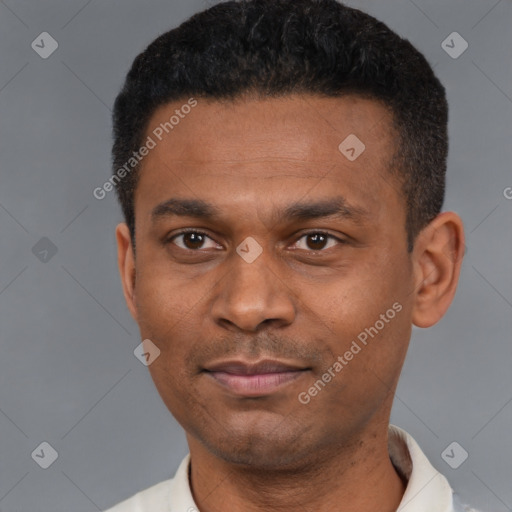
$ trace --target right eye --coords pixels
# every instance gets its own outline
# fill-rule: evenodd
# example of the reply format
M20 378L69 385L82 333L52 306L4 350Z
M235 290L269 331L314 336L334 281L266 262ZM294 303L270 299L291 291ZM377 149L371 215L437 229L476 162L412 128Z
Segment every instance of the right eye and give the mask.
M165 243L173 243L182 249L187 250L193 251L197 251L202 248L207 238L216 244L214 240L205 233L200 231L194 230L186 230L175 234L168 239ZM175 241L177 240L181 240L181 244ZM210 249L217 247L209 247Z

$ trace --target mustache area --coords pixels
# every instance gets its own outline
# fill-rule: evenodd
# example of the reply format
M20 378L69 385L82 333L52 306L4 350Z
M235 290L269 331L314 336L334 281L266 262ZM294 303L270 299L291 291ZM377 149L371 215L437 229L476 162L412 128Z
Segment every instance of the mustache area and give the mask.
M267 332L263 334L257 334L252 337L247 335L235 334L223 337L214 341L210 340L198 339L190 345L189 353L186 357L186 366L196 373L201 372L214 361L233 359L242 359L254 362L264 359L294 361L298 364L305 367L319 367L328 366L328 362L334 357L332 351L327 348L322 340L312 339L308 341L278 336Z

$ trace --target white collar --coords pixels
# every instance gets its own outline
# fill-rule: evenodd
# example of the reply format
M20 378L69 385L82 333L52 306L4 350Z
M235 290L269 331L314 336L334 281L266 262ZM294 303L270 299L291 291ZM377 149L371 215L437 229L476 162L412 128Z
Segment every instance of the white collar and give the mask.
M393 425L389 425L389 439L388 448L391 460L398 472L405 477L408 483L397 512L430 512L434 510L438 512L453 512L453 492L446 478L433 467L414 439L408 433Z

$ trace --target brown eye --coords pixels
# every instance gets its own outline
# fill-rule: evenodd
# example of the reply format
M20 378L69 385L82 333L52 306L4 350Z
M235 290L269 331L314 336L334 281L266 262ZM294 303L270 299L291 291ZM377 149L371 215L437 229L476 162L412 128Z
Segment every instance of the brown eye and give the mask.
M327 233L321 232L312 232L304 235L295 243L298 244L301 240L305 239L306 241L303 247L298 247L306 250L315 251L322 251L328 248L330 248L337 244L336 243L340 244L344 243L344 241L334 236ZM330 240L332 245L328 245Z
M308 247L314 250L319 250L324 248L326 244L327 240L328 237L322 234L317 234L307 235L308 245Z
M186 232L179 233L171 238L169 241L173 243L179 247L183 249L190 250L197 250L207 248L203 245L209 240L214 243L210 248L217 246L214 241L208 236L204 233L197 231L190 231ZM179 240L181 243L176 242Z
M190 249L200 249L204 242L204 235L197 233L187 233L183 235L183 241L185 246Z

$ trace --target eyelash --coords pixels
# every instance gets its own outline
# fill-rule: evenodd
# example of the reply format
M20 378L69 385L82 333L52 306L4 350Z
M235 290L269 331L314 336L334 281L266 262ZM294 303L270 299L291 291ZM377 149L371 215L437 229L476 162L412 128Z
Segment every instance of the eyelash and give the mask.
M185 229L174 234L170 237L165 240L164 243L166 245L173 242L179 236L191 233L202 235L209 238L217 243L216 241L205 232L194 229ZM327 232L319 230L304 233L297 239L295 243L305 237L312 235L322 235L328 238L336 240L340 244L345 244L346 241L331 234ZM201 249L188 249L177 246L182 250L194 252L201 252ZM313 250L307 251L311 253L326 252L327 249L321 249L317 250Z

